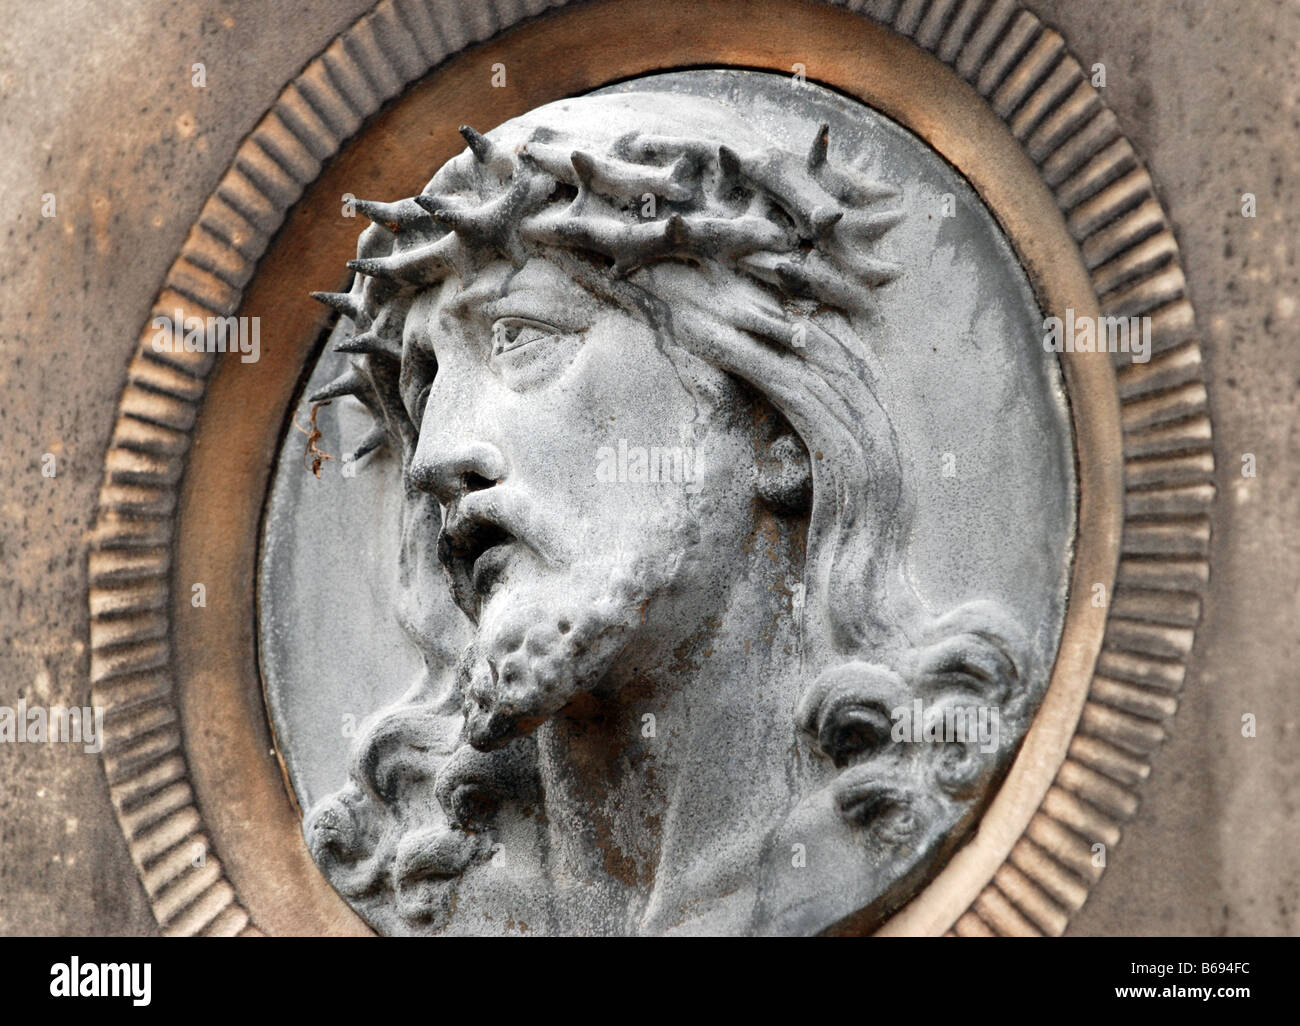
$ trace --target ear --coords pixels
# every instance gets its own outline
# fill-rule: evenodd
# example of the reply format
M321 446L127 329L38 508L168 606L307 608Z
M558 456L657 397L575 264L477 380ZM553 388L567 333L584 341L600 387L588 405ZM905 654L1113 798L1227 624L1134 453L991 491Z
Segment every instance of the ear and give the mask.
M811 506L812 486L811 466L808 453L801 440L792 432L787 431L778 435L757 462L757 488L760 496L774 511L784 514L806 513Z

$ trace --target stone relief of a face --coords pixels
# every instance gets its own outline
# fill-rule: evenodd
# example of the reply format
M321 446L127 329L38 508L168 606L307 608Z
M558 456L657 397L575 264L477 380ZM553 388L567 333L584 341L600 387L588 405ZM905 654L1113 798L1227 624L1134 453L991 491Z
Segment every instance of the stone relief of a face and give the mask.
M304 825L315 858L338 888L382 930L441 933L509 917L546 932L802 932L890 901L952 848L1016 746L1044 681L1019 625L993 600L934 611L915 594L904 569L912 506L894 421L884 407L870 294L900 273L875 245L898 221L897 189L829 160L826 128L811 124L799 150L781 149L712 98L635 94L564 102L480 136L414 200L360 206L376 224L363 236L353 292L325 298L355 321L354 368L319 397L360 396L401 458L405 496L399 616L425 659L426 675L395 707L379 712L357 745L349 786L313 808ZM893 742L890 716L916 698L935 708L996 707L1006 734L988 746L914 747ZM470 644L450 659L426 597L443 586L470 625ZM813 869L791 876L791 850L814 850Z
M700 365L686 372L664 352L665 341L643 315L597 299L552 261L538 256L518 267L501 260L480 271L470 289L452 280L418 298L407 317L404 343L414 365L437 366L434 379L412 372L403 384L420 436L408 473L417 488L436 496L445 513L437 548L456 602L478 628L467 697L469 739L478 746L498 745L542 721L589 687L609 690L683 657L682 646L725 607L737 569L751 564L761 510L755 501L761 458L769 442L756 402L723 376Z

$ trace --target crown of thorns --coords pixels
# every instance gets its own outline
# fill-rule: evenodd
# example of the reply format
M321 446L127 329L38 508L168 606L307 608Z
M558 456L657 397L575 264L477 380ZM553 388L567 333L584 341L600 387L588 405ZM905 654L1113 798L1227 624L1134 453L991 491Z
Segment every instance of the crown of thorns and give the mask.
M851 166L834 166L828 159L829 125L822 124L805 154L773 148L750 154L700 139L631 133L618 138L607 156L563 146L556 131L538 127L526 143L509 151L466 125L459 128L473 159L446 178L455 188L434 193L444 175L437 176L421 195L391 203L356 200L355 208L371 221L348 267L358 273L350 292L311 294L350 319L356 330L334 348L352 356L345 373L309 398L313 403L352 394L370 409L376 423L349 457L356 461L395 435L410 451L415 431L397 395L404 319L416 294L454 275L467 284L485 264L500 257L520 266L533 254L561 248L594 261L616 280L657 261L710 261L775 292L782 300L851 311L865 308L868 291L893 279L902 268L874 254L874 244L903 218L899 208L878 209L899 191ZM788 346L793 341L789 321L751 313L738 326L769 341Z

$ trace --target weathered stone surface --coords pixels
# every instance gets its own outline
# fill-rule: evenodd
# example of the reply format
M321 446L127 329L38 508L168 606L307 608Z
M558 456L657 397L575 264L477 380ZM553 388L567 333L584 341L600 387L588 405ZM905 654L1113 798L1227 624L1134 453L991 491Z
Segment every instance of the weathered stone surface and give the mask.
M328 297L354 321L334 350L367 349L332 371L374 412L389 459L365 456L328 492L303 464L300 432L289 429L269 518L262 578L263 658L272 710L318 863L369 920L385 932L484 932L523 922L531 932L812 932L868 906L897 905L969 826L970 814L1015 751L1053 663L1064 607L1075 507L1068 415L1055 357L1040 346L1041 314L1011 249L972 191L914 136L834 92L769 73L703 71L644 77L590 97L549 104L470 141L417 198L371 210L350 298ZM344 788L339 730L360 716ZM340 453L373 436L354 427L329 442ZM392 678L404 644L425 657ZM470 792L493 807L462 819ZM307 395L336 395L313 379ZM923 719L941 735L922 742Z
M1063 34L1084 65L1105 61L1107 101L1147 162L1177 230L1192 294L1202 318L1222 480L1211 551L1215 578L1172 737L1102 882L1070 928L1073 933L1293 933L1300 929L1300 865L1291 810L1297 798L1292 668L1296 661L1295 598L1300 561L1292 528L1300 502L1294 449L1300 367L1293 341L1298 296L1293 233L1297 66L1295 13L1282 3L1232 6L1029 3ZM0 426L6 441L0 460L4 517L0 541L6 580L0 603L6 641L0 652L5 694L50 702L86 701L84 533L91 523L104 450L129 353L162 275L237 144L289 76L368 5L314 2L290 22L249 3L206 16L151 3L85 18L79 4L55 3L24 11L0 40L0 121L6 145L0 155L7 242L0 307ZM0 931L45 933L150 932L152 919L110 811L98 759L65 746L2 747L0 765L7 786L0 802ZM204 60L210 77L205 93L190 86L189 67ZM1241 454L1257 454L1260 477L1240 478ZM1259 217L1240 217L1241 192L1258 196ZM41 195L58 196L59 216L40 218ZM59 456L58 478L39 475L45 452ZM1259 737L1240 737L1244 712L1258 716Z

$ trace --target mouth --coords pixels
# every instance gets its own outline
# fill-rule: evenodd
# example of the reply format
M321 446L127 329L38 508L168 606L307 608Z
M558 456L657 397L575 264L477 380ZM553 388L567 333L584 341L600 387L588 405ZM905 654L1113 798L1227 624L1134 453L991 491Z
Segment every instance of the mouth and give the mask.
M452 515L444 526L438 540L438 559L449 575L453 600L475 623L483 605L501 582L513 551L511 547L516 540L512 534L496 522L480 516Z

